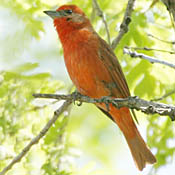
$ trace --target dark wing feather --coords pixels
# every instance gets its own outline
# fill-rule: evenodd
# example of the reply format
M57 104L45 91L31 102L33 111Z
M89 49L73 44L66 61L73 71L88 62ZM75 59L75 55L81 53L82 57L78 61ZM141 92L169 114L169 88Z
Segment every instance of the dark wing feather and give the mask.
M123 73L120 65L119 62L116 57L113 51L108 44L104 40L99 37L99 55L104 64L106 68L109 72L113 82L111 83L115 83L115 88L112 89L112 96L117 97L122 97L124 98L130 96L129 88L128 87L125 77ZM116 94L119 92L121 94ZM117 88L117 91L114 89Z
M108 115L108 118L112 120L114 122L115 122L111 115L108 113L110 112L108 112L103 109L99 107L98 107L107 117Z

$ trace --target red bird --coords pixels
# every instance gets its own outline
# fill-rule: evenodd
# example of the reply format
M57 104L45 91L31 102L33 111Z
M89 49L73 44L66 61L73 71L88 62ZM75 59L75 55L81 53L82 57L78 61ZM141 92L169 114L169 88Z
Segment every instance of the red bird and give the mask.
M79 92L84 95L94 98L100 98L106 96L110 96L116 98L125 98L131 95L125 78L120 65L113 51L107 43L96 33L91 24L90 21L85 14L80 8L75 5L63 5L55 11L43 11L48 15L53 18L55 27L63 47L64 54L64 58L67 69L71 79ZM123 133L129 146L132 155L138 169L141 170L145 167L146 163L152 164L156 162L156 158L154 156L150 151L145 143L136 127L130 112L128 108L124 107L120 109L118 109L111 104L109 105L109 109L107 109L105 104L97 103L96 106L100 109L113 120L114 120L119 127Z

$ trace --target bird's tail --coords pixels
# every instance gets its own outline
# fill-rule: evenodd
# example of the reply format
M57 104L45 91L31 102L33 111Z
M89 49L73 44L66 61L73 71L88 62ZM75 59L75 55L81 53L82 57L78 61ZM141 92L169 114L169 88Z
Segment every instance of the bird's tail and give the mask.
M139 132L134 122L130 113L129 109L127 108L115 109L117 108L112 107L112 110L110 110L110 113L117 124L122 131L125 137L128 144L134 160L139 170L143 170L144 166L145 168L146 163L148 163L152 164L156 162L156 158L155 157L151 152L144 141Z

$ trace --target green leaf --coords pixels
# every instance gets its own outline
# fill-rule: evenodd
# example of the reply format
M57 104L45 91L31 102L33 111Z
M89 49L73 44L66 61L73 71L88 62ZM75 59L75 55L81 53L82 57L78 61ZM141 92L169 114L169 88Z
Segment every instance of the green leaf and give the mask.
M18 73L22 73L30 71L38 67L40 65L37 63L25 63L21 65L20 65L13 69L14 71L14 72Z
M51 74L50 76L50 73L37 73L37 74L26 76L26 78L28 78L32 80L33 78L33 80L36 79L43 80L41 79L46 79L50 78Z
M58 137L63 134L64 130L63 128L62 128L67 121L67 120L65 117L62 121L61 119L56 121L54 125L55 126L52 126L44 140L45 142L45 144L50 144L57 140ZM61 117L62 116L58 117L61 118Z
M2 98L7 94L8 90L9 89L5 86L1 85L0 88L0 98Z
M148 73L146 72L144 75L144 76L140 82L138 83L140 84L137 84L135 89L134 92L137 95L142 97L143 96L147 95L149 97L154 97L156 84L156 80L155 77L154 77Z

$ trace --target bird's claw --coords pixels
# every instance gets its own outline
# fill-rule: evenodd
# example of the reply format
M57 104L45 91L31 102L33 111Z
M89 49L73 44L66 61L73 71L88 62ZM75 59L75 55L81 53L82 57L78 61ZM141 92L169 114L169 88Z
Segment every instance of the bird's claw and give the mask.
M72 93L72 95L74 106L76 104L77 106L81 106L82 104L82 102L80 100L79 102L75 103L79 98L81 95L78 91L76 91Z
M83 102L79 102L81 101L77 102L77 106L81 106Z
M110 105L109 97L108 96L104 96L102 99L102 100L106 107L108 113L110 110L110 108L109 103Z

